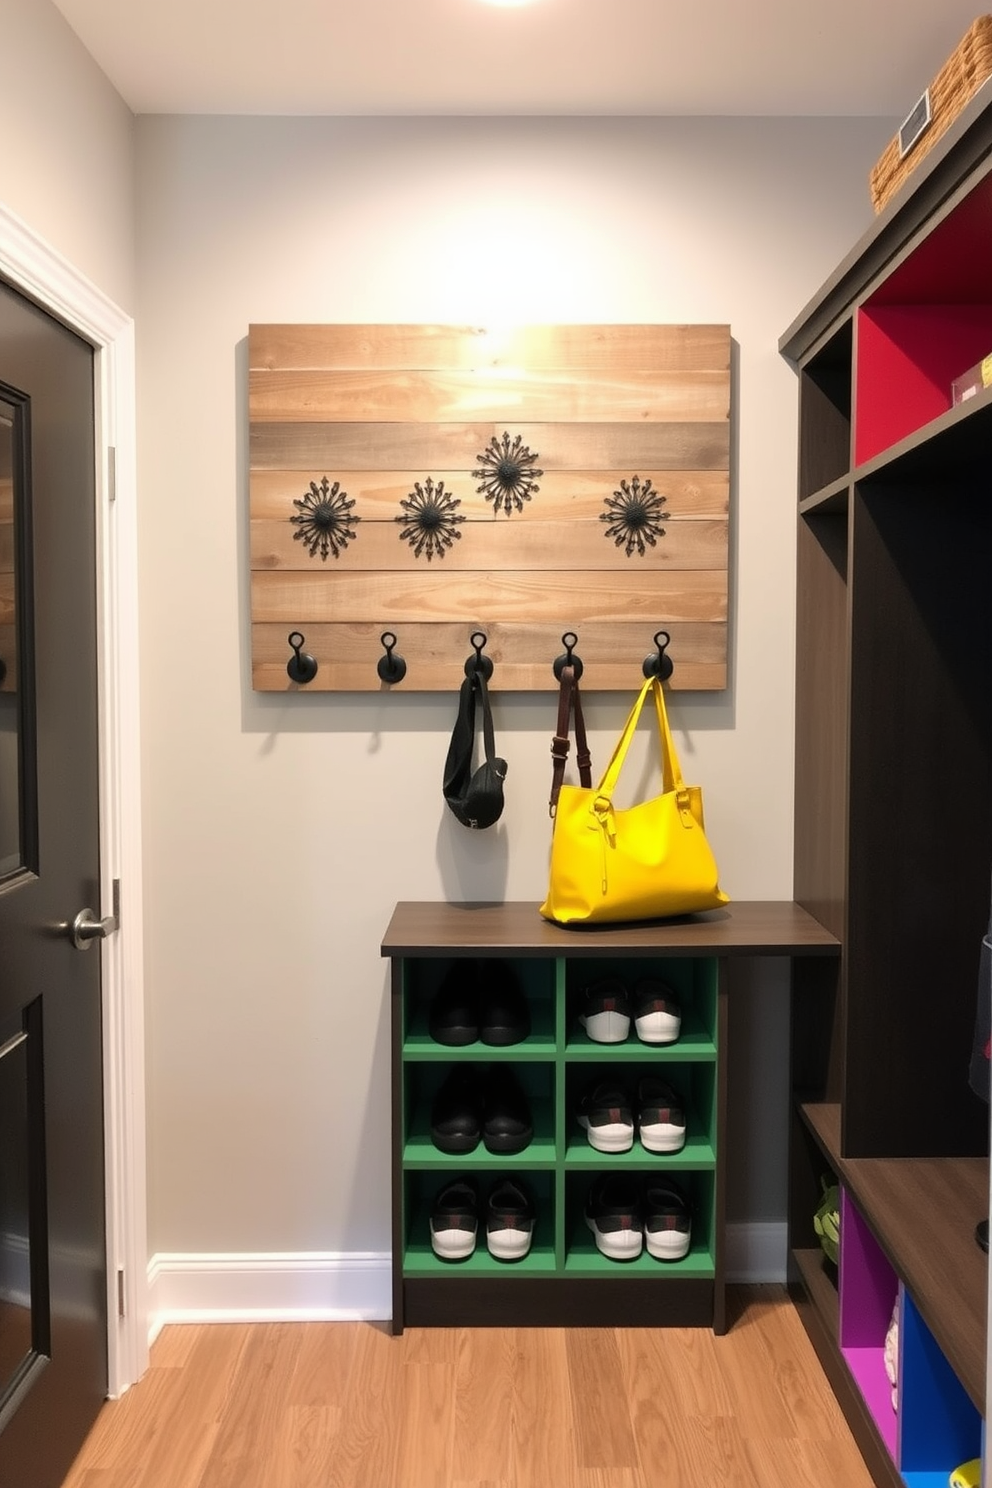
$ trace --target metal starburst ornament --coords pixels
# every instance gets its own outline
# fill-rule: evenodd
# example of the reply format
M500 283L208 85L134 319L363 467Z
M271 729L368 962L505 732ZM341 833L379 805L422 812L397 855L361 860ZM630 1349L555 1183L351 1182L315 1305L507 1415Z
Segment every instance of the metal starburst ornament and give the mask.
M356 535L353 529L361 519L350 514L356 503L340 490L339 482L330 483L325 475L319 485L311 480L309 492L301 499L294 499L293 503L299 512L288 520L298 528L293 539L302 541L312 558L318 554L325 562L329 552L337 559Z
M480 482L476 490L494 503L494 516L501 510L509 517L513 510L522 511L523 505L539 488L536 478L543 476L543 470L535 467L539 456L523 444L521 436L517 435L511 443L509 432L504 432L501 438L494 436L485 450L476 456L480 469L475 473Z
M430 562L435 555L442 559L446 552L461 535L456 525L465 521L465 517L456 513L460 500L444 490L444 481L439 481L436 486L431 478L427 477L424 483L415 482L413 492L399 502L403 512L393 520L406 524L398 535L412 546L415 558L423 556Z
M628 559L636 551L640 557L645 556L648 546L655 547L657 540L665 535L665 528L660 524L668 515L665 509L665 497L654 490L650 478L642 484L638 476L634 475L630 482L621 479L620 488L604 501L606 511L600 514L600 521L608 523L604 536L612 539L617 547L623 546Z

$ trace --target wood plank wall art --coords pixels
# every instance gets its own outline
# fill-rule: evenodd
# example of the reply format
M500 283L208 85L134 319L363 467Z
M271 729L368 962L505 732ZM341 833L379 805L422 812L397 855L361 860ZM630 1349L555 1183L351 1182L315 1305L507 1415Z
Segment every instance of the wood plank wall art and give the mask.
M552 690L564 633L574 634L585 689L630 690L639 686L657 632L668 632L673 688L716 689L726 687L730 417L730 332L728 326L543 325L509 330L407 325L252 325L249 332L252 682L256 690L382 690L381 664L400 655L407 666L398 691L454 690L461 684L476 632L485 634L493 690ZM315 659L318 671L306 684L290 680L291 632L301 654Z

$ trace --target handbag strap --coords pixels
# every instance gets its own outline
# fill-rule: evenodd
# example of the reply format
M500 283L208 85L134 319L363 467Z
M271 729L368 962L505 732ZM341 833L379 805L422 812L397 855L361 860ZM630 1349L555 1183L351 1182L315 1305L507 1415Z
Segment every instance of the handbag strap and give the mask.
M681 797L686 793L679 761L670 730L661 682L655 676L646 680L635 702L598 787L598 794L611 802L621 769L635 731L649 690L653 690L658 726L662 761L663 789L666 793L672 791ZM685 812L689 808L686 801Z
M578 680L574 666L568 664L561 670L556 732L550 745L553 762L552 782L548 813L554 818L570 746L570 724L573 711L575 721L576 759L581 785L591 789L591 755L588 747Z

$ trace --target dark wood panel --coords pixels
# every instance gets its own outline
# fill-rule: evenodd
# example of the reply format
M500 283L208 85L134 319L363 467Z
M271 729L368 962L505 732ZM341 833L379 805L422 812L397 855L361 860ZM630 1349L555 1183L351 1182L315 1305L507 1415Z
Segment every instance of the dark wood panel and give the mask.
M847 580L847 514L827 514L800 519L798 533L794 896L839 937L845 929L847 854L847 743L849 716L848 682L850 653Z
M935 491L905 487L863 490L856 499L851 582L855 646L852 661L851 705L847 1037L845 1151L856 1156L959 1155L986 1151L987 1114L968 1089L966 1074L974 1019L979 946L987 923L992 836L992 610L988 602L988 576L992 571L992 511L985 490L958 487L939 492L939 525L934 522ZM928 1120L910 1120L926 1090Z
M784 954L792 956L831 956L839 954L838 941L811 916L791 901L742 901L716 911L685 918L620 927L602 926L592 929L564 928L542 919L536 903L516 902L493 904L404 901L396 906L380 947L384 956L431 956L459 949L474 955L525 955L541 957L652 955L706 956Z
M584 1327L712 1327L714 1315L714 1282L707 1280L619 1276L603 1279L558 1277L546 1281L524 1277L475 1279L454 1277L433 1280L413 1278L404 1281L404 1326L455 1327L574 1327L578 1317Z

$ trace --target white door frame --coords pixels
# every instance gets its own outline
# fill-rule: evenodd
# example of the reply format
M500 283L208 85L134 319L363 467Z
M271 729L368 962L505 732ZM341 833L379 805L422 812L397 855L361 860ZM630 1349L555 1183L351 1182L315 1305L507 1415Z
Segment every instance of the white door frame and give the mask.
M101 942L102 966L108 1318L108 1389L114 1397L140 1378L148 1364L148 1334L140 794L134 334L134 322L28 227L0 203L0 275L94 346L101 872L102 906L94 906L98 914L110 913L115 879L121 882L121 931Z

